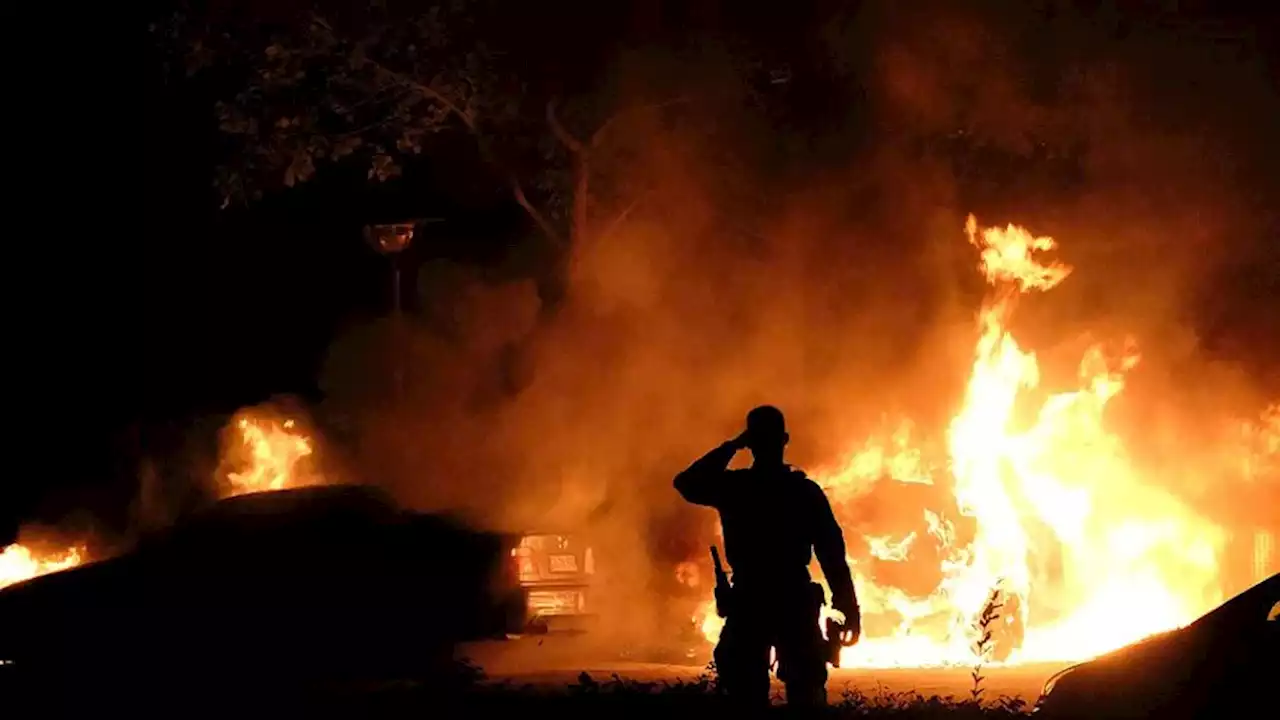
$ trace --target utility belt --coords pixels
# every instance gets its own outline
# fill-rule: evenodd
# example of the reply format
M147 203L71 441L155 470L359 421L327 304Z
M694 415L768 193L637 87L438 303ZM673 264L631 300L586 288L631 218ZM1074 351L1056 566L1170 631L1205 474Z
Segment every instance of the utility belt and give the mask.
M821 584L811 581L792 583L736 581L731 587L717 588L716 594L717 604L723 616L728 616L731 612L749 608L764 610L791 611L812 611L816 615L826 602L825 591Z
M748 568L734 573L732 583L723 565L717 547L711 546L710 553L712 558L716 582L714 591L717 613L722 619L741 612L777 612L813 611L817 613L825 602L825 593L821 585L812 581L807 568L803 566L795 567L788 573L781 573L776 570L754 573Z

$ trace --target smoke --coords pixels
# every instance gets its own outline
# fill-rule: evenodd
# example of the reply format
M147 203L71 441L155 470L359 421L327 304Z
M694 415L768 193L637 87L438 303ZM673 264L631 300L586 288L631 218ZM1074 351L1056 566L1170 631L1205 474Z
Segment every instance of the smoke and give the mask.
M674 593L674 563L700 557L715 518L680 504L669 484L674 472L736 431L749 407L766 401L783 407L793 427L792 461L808 467L834 463L887 415L911 415L922 427L939 429L956 406L971 357L981 280L961 227L970 210L984 226L1014 222L1060 241L1060 256L1076 270L1060 289L1019 309L1019 338L1041 352L1050 384L1071 383L1086 342L1135 338L1144 355L1118 408L1120 428L1139 428L1134 451L1184 462L1175 478L1188 494L1206 491L1187 476L1222 471L1223 457L1198 452L1187 440L1220 437L1230 421L1263 407L1256 377L1210 357L1201 341L1200 300L1227 272L1257 256L1265 230L1256 202L1260 139L1280 116L1246 37L1196 37L1187 28L1138 26L1120 15L983 11L984 4L883 4L811 28L811 58L794 61L795 82L821 74L848 115L800 139L770 114L788 99L759 89L727 50L704 50L678 75L661 77L660 49L621 55L610 82L626 104L651 100L655 91L701 98L671 118L644 115L622 125L615 149L595 157L593 172L645 199L616 224L631 199L603 197L593 208L593 227L574 242L568 299L543 321L534 279L496 282L478 270L440 262L423 271L424 318L355 327L333 344L324 373L327 421L351 449L358 470L416 508L460 511L491 527L590 531L601 550L603 587L636 636L660 627L664 602L637 602ZM624 97L631 88L644 88L644 99Z
M1253 30L1205 17L1138 18L1102 8L1091 13L1050 2L985 13L980 3L961 8L946 3L893 7L832 33L830 47L858 61L866 51L855 41L872 37L870 95L889 138L949 135L953 147L964 147L963 161L946 165L910 161L910 142L885 142L876 153L886 178L906 192L892 214L918 218L916 233L940 244L944 284L952 289L942 314L959 320L977 304L954 272L974 277L968 248L954 239L955 216L972 209L984 225L1016 223L1059 240L1058 257L1074 268L1073 276L1047 296L1022 303L1014 329L1020 340L1038 351L1048 386L1071 387L1083 348L1097 341L1135 340L1143 357L1111 417L1139 462L1198 502L1211 499L1227 525L1239 514L1221 494L1221 482L1236 471L1222 456L1242 452L1229 436L1244 418L1254 418L1277 391L1276 344L1265 337L1266 322L1253 309L1260 297L1236 286L1243 267L1255 276L1276 277L1275 215L1261 199L1276 186L1267 169L1277 158L1267 137L1280 113ZM1248 336L1249 344L1229 354L1213 351L1222 335Z

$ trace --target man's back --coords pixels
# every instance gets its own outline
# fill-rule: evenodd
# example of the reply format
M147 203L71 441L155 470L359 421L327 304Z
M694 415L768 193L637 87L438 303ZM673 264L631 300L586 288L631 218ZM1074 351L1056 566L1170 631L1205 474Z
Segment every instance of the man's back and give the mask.
M719 510L724 534L726 559L734 572L735 585L742 583L768 585L781 582L809 582L808 565L815 554L834 592L853 591L846 560L843 535L823 490L800 471L781 463L741 470L726 470L737 449L727 443L705 455L676 477L675 486L686 500Z
M727 563L734 569L735 581L741 583L807 582L813 544L822 542L816 535L821 517L819 498L822 490L800 471L785 466L772 470L750 469L724 472L725 487L715 507L721 514Z

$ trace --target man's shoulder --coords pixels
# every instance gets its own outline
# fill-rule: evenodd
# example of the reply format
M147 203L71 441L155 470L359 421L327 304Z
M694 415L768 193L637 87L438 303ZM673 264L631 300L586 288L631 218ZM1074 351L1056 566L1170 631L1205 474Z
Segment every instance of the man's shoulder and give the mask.
M792 466L788 466L788 471L791 475L793 480L801 486L804 492L821 494L825 495L825 491L822 486L807 475L802 469Z

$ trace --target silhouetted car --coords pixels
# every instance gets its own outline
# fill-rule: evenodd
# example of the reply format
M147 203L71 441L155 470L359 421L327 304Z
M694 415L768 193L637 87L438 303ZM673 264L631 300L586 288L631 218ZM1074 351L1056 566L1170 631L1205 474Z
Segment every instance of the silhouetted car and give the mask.
M361 679L414 676L453 667L453 648L458 641L503 634L506 622L503 603L516 589L502 536L472 531L447 518L402 512L377 490L351 486L307 488L246 495L225 500L182 520L170 530L143 540L128 554L11 586L0 593L0 660L9 661L8 669L70 678L113 674L162 686L194 679L234 682L256 679Z
M1280 598L1280 573L1236 596L1184 628L1160 634L1066 670L1049 679L1035 710L1037 720L1158 718L1162 720L1182 720L1192 718L1242 718L1263 717L1274 712L1274 685L1280 677L1280 620L1275 619Z

